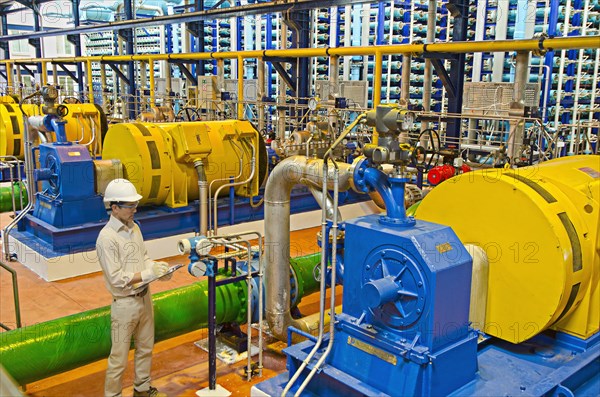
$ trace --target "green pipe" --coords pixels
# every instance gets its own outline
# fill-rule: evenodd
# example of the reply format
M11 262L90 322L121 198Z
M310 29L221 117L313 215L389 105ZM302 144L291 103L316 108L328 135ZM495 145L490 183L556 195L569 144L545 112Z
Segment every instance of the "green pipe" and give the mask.
M110 332L110 306L100 308L29 326L0 334L0 363L18 384L25 384L85 365L86 364L109 356L111 343ZM196 330L207 326L208 289L206 280L194 284L153 295L155 319L155 340L159 341ZM245 282L241 282L217 287L217 323L230 322L245 323L247 287ZM319 253L291 260L291 265L298 279L300 297L318 290L318 284L314 281L313 270L319 259Z
M21 196L23 200L23 206L27 205L28 199L25 184L21 182L13 182L11 186L4 186L0 187L0 212L7 212L13 210L13 194L14 196L16 210L22 209L21 204Z
M414 217L417 210L422 200L419 201L409 207L406 211L406 215L408 216L412 216Z

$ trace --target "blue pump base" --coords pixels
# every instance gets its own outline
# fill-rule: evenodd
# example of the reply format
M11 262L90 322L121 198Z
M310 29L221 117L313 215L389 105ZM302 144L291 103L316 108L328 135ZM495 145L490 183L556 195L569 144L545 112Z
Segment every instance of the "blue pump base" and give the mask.
M579 339L565 334L547 331L526 342L516 345L493 338L479 344L477 356L478 369L474 380L447 395L454 396L597 396L600 390L600 332L585 340ZM399 396L407 395L399 388L397 393L390 394L368 385L354 377L329 365L325 365L315 376L302 396L386 396L390 395ZM280 396L290 377L290 372L286 372L253 387L253 395ZM301 362L314 344L311 340L284 349L288 357L288 364ZM402 382L401 378L392 379L381 377L380 382ZM364 371L369 371L369 365L365 364ZM453 364L460 367L462 362L458 361ZM345 343L336 336L337 343ZM298 364L294 364L288 368L295 369ZM295 394L295 387L289 395Z

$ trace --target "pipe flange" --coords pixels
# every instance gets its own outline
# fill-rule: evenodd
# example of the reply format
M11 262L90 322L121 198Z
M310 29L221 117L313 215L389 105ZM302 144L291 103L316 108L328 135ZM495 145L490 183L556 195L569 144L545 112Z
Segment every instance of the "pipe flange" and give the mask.
M538 38L538 48L537 50L533 50L532 53L535 56L542 56L546 54L548 50L545 48L543 43L545 39L549 38L548 34L544 32L540 32L533 35L534 39Z
M349 182L351 187L355 192L360 193L369 193L370 189L367 185L363 177L366 170L370 166L370 162L367 157L363 156L355 158L350 168L350 175Z

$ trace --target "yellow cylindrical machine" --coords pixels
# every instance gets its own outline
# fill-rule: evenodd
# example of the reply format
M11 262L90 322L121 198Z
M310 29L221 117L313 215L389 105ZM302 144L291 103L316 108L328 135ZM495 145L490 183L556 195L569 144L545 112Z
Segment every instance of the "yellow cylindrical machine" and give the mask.
M99 155L101 151L102 139L108 128L106 117L100 107L94 104L66 104L69 112L64 119L68 122L65 126L66 136L69 141L87 145L91 155ZM24 126L23 115L17 103L0 103L0 155L11 155L23 159L23 136ZM27 116L42 115L41 106L33 104L23 104L23 109ZM48 134L47 139L51 142L56 140L56 136ZM32 132L33 142L38 142L37 132Z
M18 104L14 103L0 103L0 156L14 156L20 159L23 159L24 138L23 134L24 128L23 114L20 109ZM39 105L24 104L22 106L27 115L31 116L36 115L40 115L41 111ZM34 135L34 142L36 138Z
M70 110L64 118L67 123L65 125L67 140L88 146L88 150L93 157L100 155L102 151L102 140L108 129L108 125L106 117L101 107L95 104L85 103L78 103L76 104L64 104ZM50 140L54 141L56 136L52 136Z
M598 248L600 188L600 162L598 156L576 156L549 161L538 166L504 170L496 169L483 170L459 175L439 185L424 198L414 215L419 219L451 226L464 244L478 245L485 250L489 263L488 292L484 333L515 343L522 342L551 327L584 338L588 337L600 328L599 318L600 306L599 292L600 260Z
M252 183L236 186L236 194L247 197L258 194L258 190L266 175L267 164L264 143L257 130L247 121L220 121L151 124L147 123L124 123L112 125L106 135L102 155L103 159L119 159L123 165L124 176L133 183L144 198L140 201L142 205L166 205L170 207L179 207L187 205L189 200L194 200L199 198L198 177L193 161L199 160L203 161L208 182L224 179L213 184L213 193L220 186L226 183L228 178L239 176L238 181L248 179L251 172L251 159L254 146L257 161L255 174ZM240 158L242 167L240 176Z

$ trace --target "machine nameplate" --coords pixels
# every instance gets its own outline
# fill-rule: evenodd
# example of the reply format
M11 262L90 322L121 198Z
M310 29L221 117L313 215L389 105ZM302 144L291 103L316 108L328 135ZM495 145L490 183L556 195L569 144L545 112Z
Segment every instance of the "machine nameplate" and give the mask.
M397 358L395 355L391 354L373 346L349 336L347 342L348 344L357 348L367 353L368 354L373 355L393 365L397 365Z
M452 250L452 247L450 243L449 242L445 242L447 243L440 244L436 246L436 248L440 254L442 254L444 253Z
M595 179L596 179L600 178L600 172L597 171L589 167L581 167L583 168L579 168L579 170L587 174L591 177Z
M72 157L76 157L81 156L81 153L78 151L70 151L69 153L68 151L68 156Z

